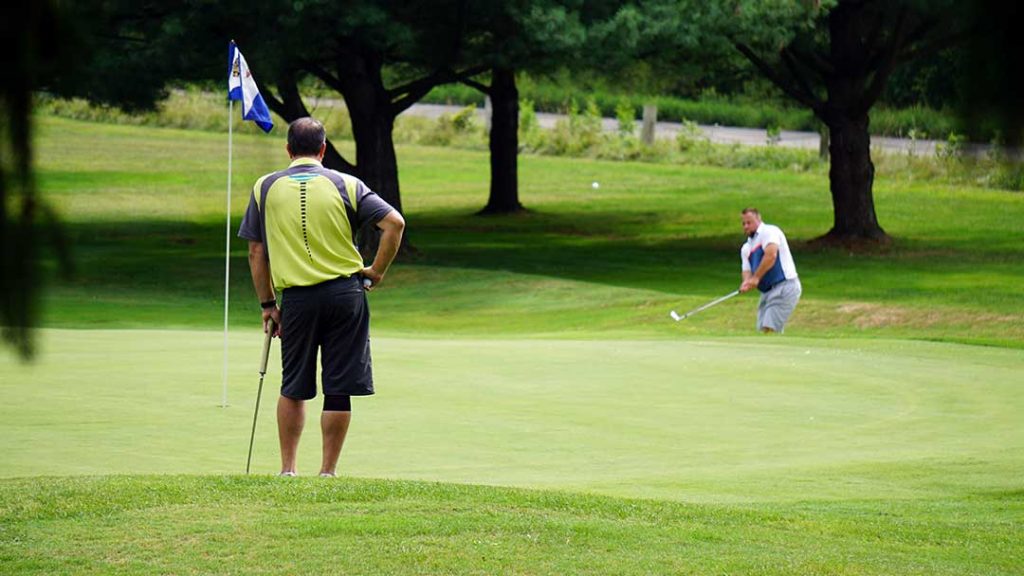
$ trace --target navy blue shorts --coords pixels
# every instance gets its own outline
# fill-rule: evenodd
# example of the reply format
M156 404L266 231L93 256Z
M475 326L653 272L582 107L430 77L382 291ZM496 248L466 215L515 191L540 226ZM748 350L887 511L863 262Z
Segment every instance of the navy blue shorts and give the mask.
M364 396L373 394L372 365L369 341L369 310L365 292L359 274L329 281L312 286L294 287L283 289L281 311L282 396L298 400L309 400L316 396L316 369L318 350L321 358L321 378L324 395Z

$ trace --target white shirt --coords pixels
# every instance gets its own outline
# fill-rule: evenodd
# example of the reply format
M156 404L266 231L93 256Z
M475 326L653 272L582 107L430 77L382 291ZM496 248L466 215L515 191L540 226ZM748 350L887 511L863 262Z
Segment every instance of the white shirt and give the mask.
M784 233L779 227L762 222L754 234L741 247L741 261L742 270L746 272L752 272L749 260L750 253L758 248L773 244L778 245L778 257L784 275L787 280L799 277Z

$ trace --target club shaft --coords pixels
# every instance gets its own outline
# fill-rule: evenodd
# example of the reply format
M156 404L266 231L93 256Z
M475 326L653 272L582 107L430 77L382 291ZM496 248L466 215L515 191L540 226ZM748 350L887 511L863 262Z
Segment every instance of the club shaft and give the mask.
M685 318L714 306L731 298L737 296L740 292L737 290L726 295L716 299L684 314L681 318Z
M260 367L260 375L259 384L251 432L246 469L246 476L250 471L255 432L263 384L268 362L270 349L274 331L276 327L272 318L268 322L261 356Z
M262 374L259 381L259 387L256 402L252 426L246 468L246 476L250 473L251 462L257 418L259 407L264 377Z

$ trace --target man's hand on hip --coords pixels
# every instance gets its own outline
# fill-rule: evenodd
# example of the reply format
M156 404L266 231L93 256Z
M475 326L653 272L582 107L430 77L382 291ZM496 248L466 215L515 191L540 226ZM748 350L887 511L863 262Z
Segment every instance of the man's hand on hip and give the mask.
M367 286L364 282L364 289L367 291L372 291L382 280L383 276L371 266L364 268L361 273L364 279L368 279L371 283Z

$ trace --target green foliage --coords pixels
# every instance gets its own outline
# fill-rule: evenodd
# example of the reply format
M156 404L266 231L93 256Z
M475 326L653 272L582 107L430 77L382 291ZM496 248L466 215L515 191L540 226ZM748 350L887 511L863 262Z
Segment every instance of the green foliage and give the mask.
M64 99L43 94L37 97L35 106L39 113L78 120L128 125L149 126L220 132L227 132L228 104L226 99L215 93L190 87L171 90L166 98L158 102L152 110L127 111L111 105L92 103L80 98ZM323 122L331 139L351 139L352 135L350 119L346 108L327 105L321 106L318 98L313 98L307 103L312 114ZM234 107L233 130L245 134L262 134L263 132L251 122L241 120L241 111L237 102ZM275 125L274 134L284 133L288 123L272 112L272 119Z
M618 124L618 131L621 136L630 136L634 134L636 129L636 109L632 103L627 99L622 99L616 107L615 114Z
M676 144L681 152L687 152L699 145L709 145L708 140L701 129L695 122L684 120L676 137Z
M480 107L484 106L486 96L478 90L469 86L462 84L444 84L433 88L421 101L425 103L443 104L450 105L472 105ZM526 98L521 85L516 87L520 90L520 96Z
M773 126L786 130L817 131L818 122L810 111L794 107L786 101L779 102L772 98L744 96L722 96L711 89L692 99L661 95L651 99L658 107L659 120L674 122L688 120L707 125L765 128ZM956 132L971 136L974 140L987 141L994 133L993 126L965 126L951 110L937 110L918 105L905 108L875 107L871 113L871 133L880 136L904 137L912 131L934 135ZM565 85L550 81L536 80L527 75L520 75L518 81L521 96L534 102L536 109L546 112L562 112L567 103L581 93L587 93L605 116L618 118L618 108L627 100L632 101L640 96L633 94L623 94L606 88ZM482 107L483 97L479 92L461 85L444 85L436 88L424 98L425 102L452 104L475 104Z
M477 109L472 106L468 106L451 116L451 124L453 129L457 132L463 133L472 130L474 127L474 121Z
M1002 157L998 153L987 155L972 155L948 143L939 145L936 149L936 157L931 158L909 154L902 155L892 154L874 154L873 159L878 175L902 181L929 181L937 184L977 186L983 188L1012 191L1024 191L1024 185L1020 178L1024 164L1019 160L1012 161Z
M433 129L424 132L421 137L410 139L416 142L429 145L449 146L461 137L479 132L475 124L475 117L477 113L477 108L473 106L468 106L454 114L442 114L437 120ZM400 131L395 135L397 141L408 141L404 131Z
M594 148L602 138L601 116L594 100L587 99L585 111L581 112L574 100L570 101L565 117L556 121L555 127L547 133L545 138L538 150L543 153L558 155L581 155L585 152Z
M730 168L779 169L790 171L824 172L828 166L813 151L775 146L773 151L763 148L711 144L695 122L685 120L673 143L659 139L654 146L645 148L636 138L602 131L595 100L588 101L586 111L581 112L570 100L569 115L550 130L540 129L531 100L520 101L520 146L523 151L548 155L716 166ZM959 134L951 133L951 141L937 147L937 158L921 158L908 153L905 158L893 158L891 154L874 154L874 160L880 176L1021 191L1020 163L1010 160L996 138L988 156L975 157L962 153L963 143ZM193 90L174 90L154 111L129 113L107 106L89 104L82 100L64 100L46 97L39 98L39 109L45 113L73 119L122 124L197 129L218 132L226 131L226 114L223 101L217 95ZM469 106L453 115L445 115L434 121L404 114L396 121L394 137L397 143L449 146L477 150L486 149L486 134L474 121L476 107ZM325 122L329 135L336 144L351 138L351 126L346 109L314 100L313 113ZM235 119L235 130L247 134L261 133L253 124ZM908 136L920 137L913 128Z
M1010 163L1004 162L998 163L997 165L983 172L976 180L978 184L985 187L1008 190L1020 191L1024 191L1024 163L1019 161Z
M521 99L519 103L519 118L518 139L521 150L528 151L535 151L539 149L543 142L545 136L539 124L534 107L533 102L528 99Z
M873 109L870 116L872 133L880 135L923 139L956 132L962 134L966 133L963 127L953 114L947 111L938 111L921 106L915 106L895 110L880 106Z
M948 136L945 142L941 142L936 145L936 156L939 160L947 162L960 160L964 152L965 137L952 131Z

